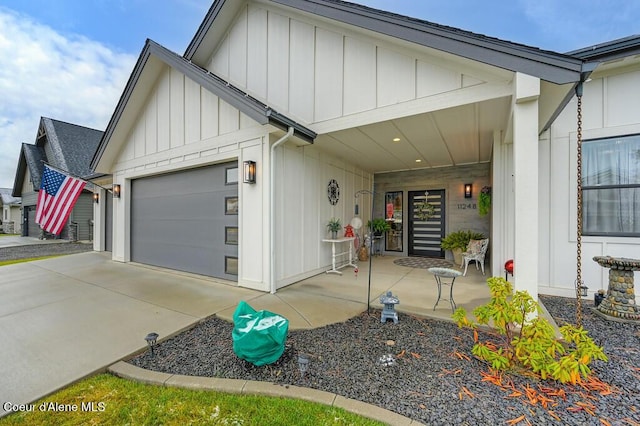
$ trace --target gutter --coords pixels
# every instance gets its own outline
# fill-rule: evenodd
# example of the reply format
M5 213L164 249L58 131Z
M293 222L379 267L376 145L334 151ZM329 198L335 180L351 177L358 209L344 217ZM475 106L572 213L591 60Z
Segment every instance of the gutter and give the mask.
M276 268L275 255L275 185L274 181L275 177L275 159L274 154L277 147L287 141L294 133L294 127L289 125L288 132L271 146L270 151L270 168L269 191L269 204L270 212L269 216L270 228L269 234L270 244L270 294L276 294L276 277L275 266Z

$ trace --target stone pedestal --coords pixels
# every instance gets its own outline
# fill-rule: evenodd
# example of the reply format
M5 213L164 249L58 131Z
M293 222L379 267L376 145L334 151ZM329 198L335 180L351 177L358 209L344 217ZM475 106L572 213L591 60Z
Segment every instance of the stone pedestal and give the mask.
M636 304L634 288L634 271L640 270L640 260L636 259L620 258L616 258L608 256L597 256L592 259L605 268L610 268L609 273L609 283L606 297L598 306L595 310L605 316L609 316L617 319L639 321L640 319L640 310Z

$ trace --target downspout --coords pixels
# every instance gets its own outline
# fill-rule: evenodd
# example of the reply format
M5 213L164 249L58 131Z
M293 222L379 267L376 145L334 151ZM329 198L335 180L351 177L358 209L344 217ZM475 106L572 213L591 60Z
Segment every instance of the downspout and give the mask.
M275 252L275 185L274 181L275 177L275 158L274 154L277 147L287 141L294 134L294 128L290 126L287 133L273 144L270 149L270 168L269 191L269 203L270 215L269 213L270 231L269 235L270 243L270 293L275 294L276 293Z

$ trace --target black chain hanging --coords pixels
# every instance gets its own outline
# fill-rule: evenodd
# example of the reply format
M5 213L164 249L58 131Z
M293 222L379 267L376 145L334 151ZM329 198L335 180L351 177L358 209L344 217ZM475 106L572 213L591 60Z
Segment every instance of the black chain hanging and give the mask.
M577 300L576 309L576 324L579 328L582 324L582 289L583 285L581 269L582 263L582 246L581 242L582 238L582 153L582 82L576 87L577 101L577 259L577 269L575 287Z

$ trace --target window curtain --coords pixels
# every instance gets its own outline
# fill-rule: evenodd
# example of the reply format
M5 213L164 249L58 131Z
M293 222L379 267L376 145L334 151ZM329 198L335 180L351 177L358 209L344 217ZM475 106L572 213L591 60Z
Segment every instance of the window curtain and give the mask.
M640 135L585 142L583 146L583 233L592 235L613 234L640 235ZM624 187L614 188L623 185L639 185L636 187ZM597 188L600 186L608 186L605 188Z

